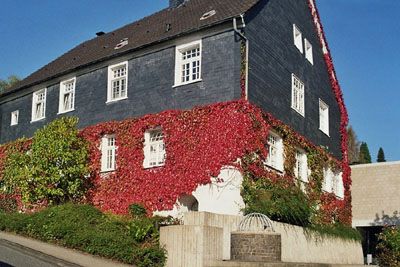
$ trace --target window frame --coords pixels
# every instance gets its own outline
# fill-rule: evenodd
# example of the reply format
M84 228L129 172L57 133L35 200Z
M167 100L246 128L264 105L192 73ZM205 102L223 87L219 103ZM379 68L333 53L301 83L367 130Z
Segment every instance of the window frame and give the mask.
M158 127L153 129L147 130L144 134L144 146L143 148L144 152L144 156L143 167L146 169L160 167L164 166L165 164L167 154L166 149L165 141L165 137L164 133L161 128ZM156 160L155 164L152 160L152 153L151 151L152 145L156 145L157 148L155 153L156 154ZM151 135L155 133L161 133L161 140L151 141ZM164 145L161 151L158 149L160 144ZM159 160L162 156L163 160L159 162Z
M268 137L267 141L268 151L268 155L264 162L266 166L278 171L283 172L284 168L284 158L283 139L279 135L272 131L270 131ZM272 154L272 149L274 148L276 149L275 154L275 160L273 161L271 156ZM272 145L270 139L271 137L276 138L275 143L276 144Z
M10 126L13 126L18 125L19 121L19 110L14 110L16 111L11 112L11 119Z
M108 172L112 172L116 170L117 162L117 151L118 147L116 145L116 136L117 135L113 134L102 135L100 151L101 149L101 172L103 173ZM114 139L112 145L110 145L110 139ZM111 162L107 161L109 160L109 156L111 156ZM111 155L108 154L108 152L111 152Z
M175 53L175 79L173 87L176 87L202 81L202 53L203 55L202 46L202 39L176 46ZM199 51L199 55L186 60L182 59L184 53L191 50L198 47ZM189 81L182 81L183 75L182 76L183 68L183 63L190 64L189 71ZM192 63L198 60L198 65L196 66L198 69L198 78L193 79L193 67Z
M299 51L303 54L303 40L302 33L298 27L297 28L296 24L293 24L293 34L294 44Z
M295 159L294 174L295 178L298 182L299 185L303 192L305 191L305 184L309 183L308 172L308 160L306 152L304 150L297 148L295 152Z
M311 43L306 39L304 39L304 43L305 55L306 59L313 65L314 64L313 59L313 48Z
M108 66L108 70L107 89L107 99L106 103L111 103L123 100L128 98L128 86L129 66L128 61L124 61L119 63ZM120 81L125 80L125 95L114 98L113 96L114 94L113 82L117 80ZM117 77L117 78L113 77L114 73L113 73L115 69L118 69L124 66L125 68L125 75L121 77ZM121 93L121 88L119 88L119 89Z
M36 90L38 91L33 92L32 99L32 107L31 122L35 122L37 121L44 120L46 117L46 108L47 92L47 88L43 88L45 89ZM36 113L37 109L36 110L37 104L40 102L43 106L42 116L40 117L36 117ZM39 100L38 101L38 96L43 93L44 95L43 99Z
M73 77L73 78L65 80L60 82L59 95L59 107L58 114L61 114L73 111L75 110L75 97L76 81L76 77ZM72 95L71 98L71 103L70 105L71 107L67 109L65 109L64 102L64 98L66 94ZM72 83L73 83L72 89L68 92L66 92L66 85Z
M305 86L302 80L299 79L296 75L292 73L291 86L291 108L304 117L305 117ZM300 86L301 85L299 88L296 88L295 84L296 80ZM296 103L299 103L299 107L296 106Z
M329 129L330 125L329 120L329 106L321 99L319 99L319 130L320 130L328 136L329 136Z

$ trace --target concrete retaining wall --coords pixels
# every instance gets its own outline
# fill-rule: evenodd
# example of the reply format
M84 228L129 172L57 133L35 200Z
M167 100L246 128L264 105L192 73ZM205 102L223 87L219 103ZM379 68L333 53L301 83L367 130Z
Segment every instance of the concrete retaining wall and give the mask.
M214 260L229 259L231 246L230 237L231 232L236 231L239 223L243 217L241 216L234 216L214 214L205 212L189 212L184 215L184 226L170 226L161 228L160 243L164 245L168 251L168 261L167 266L179 267L196 266L207 266L207 262ZM338 264L349 264L347 265L363 264L363 258L361 242L347 241L336 238L322 238L315 234L307 232L301 227L275 222L273 222L274 228L277 233L281 234L282 246L282 251L281 258L283 262L323 263Z

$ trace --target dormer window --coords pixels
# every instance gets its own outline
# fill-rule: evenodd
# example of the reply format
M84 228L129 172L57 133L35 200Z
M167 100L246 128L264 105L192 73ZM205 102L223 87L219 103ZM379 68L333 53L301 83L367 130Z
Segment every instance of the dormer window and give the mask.
M157 129L150 130L145 132L144 156L144 162L143 164L144 168L149 168L162 166L165 164L166 154L164 139L164 135L161 129L157 127Z
M75 85L76 79L74 78L72 79L60 82L60 88L59 109L59 113L63 113L72 111L74 110L75 90Z
M128 98L127 97L128 72L128 62L125 62L114 65L108 67L108 93L107 102L111 102L120 100Z
M191 83L196 82L201 80L201 40L179 46L176 47L176 52L175 75L175 86L177 86Z
M46 100L46 94L47 90L46 89L42 89L33 93L32 106L32 122L40 120L45 118Z
M302 54L303 52L303 45L302 34L301 32L295 24L293 24L293 33L294 43L295 45Z

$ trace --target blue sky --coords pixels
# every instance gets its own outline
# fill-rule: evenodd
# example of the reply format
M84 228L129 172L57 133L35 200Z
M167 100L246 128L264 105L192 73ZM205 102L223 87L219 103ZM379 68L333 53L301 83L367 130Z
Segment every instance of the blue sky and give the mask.
M368 143L373 160L375 160L378 148L383 146L387 160L400 160L400 109L399 105L400 95L400 26L398 15L400 11L400 0L316 0L331 50L339 80L341 84L350 117L350 122L356 130L359 139ZM83 41L93 38L98 31L110 31L168 6L167 0L142 1L138 0L116 0L112 1L98 0L1 0L0 31L0 78L4 79L13 73L23 78Z

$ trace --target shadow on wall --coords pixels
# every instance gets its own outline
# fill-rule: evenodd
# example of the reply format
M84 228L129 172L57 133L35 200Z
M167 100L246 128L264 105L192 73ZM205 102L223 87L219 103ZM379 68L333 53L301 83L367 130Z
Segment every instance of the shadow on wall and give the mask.
M383 210L380 216L377 212L374 222L374 225L400 225L400 219L399 215L400 215L399 211L395 211L394 210L393 215L389 215L385 214L385 210L384 212Z

